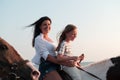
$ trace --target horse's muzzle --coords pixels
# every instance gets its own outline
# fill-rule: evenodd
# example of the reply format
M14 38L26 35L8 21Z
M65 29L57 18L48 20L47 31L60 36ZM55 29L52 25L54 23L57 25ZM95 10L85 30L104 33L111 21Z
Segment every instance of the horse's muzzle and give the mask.
M39 80L40 74L39 70L34 66L32 66L34 65L30 62L25 63L30 67L31 67L32 71L31 76L33 80Z
M38 71L33 71L31 75L33 80L39 80L40 72Z

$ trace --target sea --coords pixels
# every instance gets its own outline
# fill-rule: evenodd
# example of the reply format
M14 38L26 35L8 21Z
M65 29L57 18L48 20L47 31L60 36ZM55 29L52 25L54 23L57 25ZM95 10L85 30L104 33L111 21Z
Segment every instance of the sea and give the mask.
M80 64L81 66L85 66L90 64L94 62L81 62Z

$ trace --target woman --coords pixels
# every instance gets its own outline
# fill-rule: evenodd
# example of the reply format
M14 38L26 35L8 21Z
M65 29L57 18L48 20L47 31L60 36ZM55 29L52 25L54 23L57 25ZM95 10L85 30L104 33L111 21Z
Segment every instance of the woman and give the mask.
M38 20L29 26L34 26L34 33L32 43L32 45L35 49L36 53L33 59L32 60L34 63L39 65L39 70L41 73L40 80L62 80L62 79L58 73L57 70L59 67L58 63L59 64L60 64L68 66L73 66L75 65L71 62L70 61L58 62L56 58L55 49L56 49L55 45L53 41L49 36L50 35L48 35L51 29L51 24L52 22L50 18L46 16L42 17Z

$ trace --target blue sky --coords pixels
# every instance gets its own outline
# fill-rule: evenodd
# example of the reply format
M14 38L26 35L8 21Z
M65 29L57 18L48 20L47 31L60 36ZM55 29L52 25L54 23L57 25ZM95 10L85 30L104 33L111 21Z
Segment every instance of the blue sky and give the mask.
M31 47L32 33L32 28L26 28L24 27L32 23L38 19L43 16L49 16L52 20L52 29L50 35L56 42L56 34L60 31L68 24L73 24L77 26L78 28L79 33L73 45L73 50L75 55L79 55L82 53L86 54L85 55L85 60L83 61L99 61L108 58L112 57L117 56L120 54L120 7L120 0L62 0L58 1L54 0L0 0L0 37L4 38L4 39L12 45L25 59L31 59L35 53L34 48Z

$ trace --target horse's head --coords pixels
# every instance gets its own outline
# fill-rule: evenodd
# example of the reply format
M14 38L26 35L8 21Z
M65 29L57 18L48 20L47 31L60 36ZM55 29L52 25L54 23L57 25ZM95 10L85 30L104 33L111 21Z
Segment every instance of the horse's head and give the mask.
M4 40L1 38L0 39L0 77L2 78L6 78L6 80L7 80L8 77L10 80L14 80L13 78L19 78L19 80L38 80L40 73L28 60L24 60L13 47ZM16 80L18 79L14 79Z
M116 65L120 65L120 56L116 57L111 58L112 63Z

